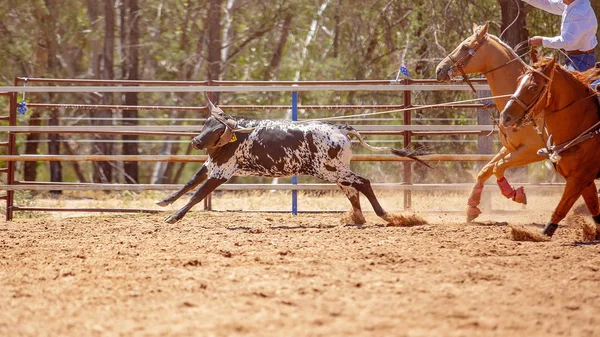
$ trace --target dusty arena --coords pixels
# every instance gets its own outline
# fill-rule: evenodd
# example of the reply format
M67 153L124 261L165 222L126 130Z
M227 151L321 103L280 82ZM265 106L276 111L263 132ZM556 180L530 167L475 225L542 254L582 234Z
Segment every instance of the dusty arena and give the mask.
M0 223L0 333L5 336L330 336L600 336L600 244L583 239L582 224L587 221L571 213L550 242L521 242L511 238L511 227L520 225L539 230L559 196L532 196L526 210L505 200L495 201L497 210L484 213L477 222L465 224L463 212L445 212L435 208L463 208L464 194L449 201L438 196L415 200L415 213L427 222L412 226L388 226L372 213L367 213L367 225L351 227L340 222L341 213L300 214L224 211L228 209L249 209L241 201L258 204L266 198L226 198L228 206L216 196L214 202L220 212L202 212L200 205L175 225L163 223L164 218L188 199L169 208L164 214L111 214L83 215L46 213L18 215L14 221ZM381 199L389 210L399 209L397 203L383 193ZM345 209L347 200L330 207Z

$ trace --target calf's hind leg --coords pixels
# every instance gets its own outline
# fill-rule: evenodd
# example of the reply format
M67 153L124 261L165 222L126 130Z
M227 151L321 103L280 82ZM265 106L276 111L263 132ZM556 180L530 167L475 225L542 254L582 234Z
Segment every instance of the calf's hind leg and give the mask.
M341 184L337 184L341 189L349 200L352 206L351 215L350 213L353 224L364 224L366 221L363 215L361 208L359 197L359 192L354 187L346 186Z
M342 180L339 184L345 186L349 186L354 188L365 195L371 204L376 214L381 218L388 222L392 221L392 219L379 203L373 191L369 180L358 175L350 171Z
M208 169L206 165L203 165L185 185L179 190L169 196L168 197L156 202L156 204L163 207L173 203L174 202L186 193L194 188L201 183L207 179L208 173Z

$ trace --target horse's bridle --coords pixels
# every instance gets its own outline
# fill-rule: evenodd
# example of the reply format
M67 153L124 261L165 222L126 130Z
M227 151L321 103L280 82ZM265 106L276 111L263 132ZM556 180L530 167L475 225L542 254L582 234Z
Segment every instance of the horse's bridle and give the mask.
M472 83L467 75L464 70L464 68L469 60L476 55L477 50L484 44L487 36L487 33L476 39L464 55L461 56L458 60L454 60L450 54L448 57L453 63L450 68L450 71L453 73L459 72L465 81L470 87L474 93L477 93Z
M477 51L486 41L488 35L487 33L477 38L470 47L465 54L455 61L450 54L448 57L453 63L450 68L450 72L454 73L459 72L467 84L468 84L474 93L477 93L469 78L465 72L464 68L472 57L475 56ZM493 72L506 66L515 61L520 59L519 57L515 57L509 61L496 67L486 71L482 73L484 75ZM521 45L520 43L516 48L518 49ZM450 73L449 76L453 76Z
M547 81L543 88L533 100L530 104L523 103L523 101L513 94L508 101L507 104L512 101L521 106L524 110L523 116L516 121L515 124L517 126L523 125L533 120L534 115L534 111L542 110L537 108L540 103L545 96L546 98L546 105L542 109L546 108L550 103L551 95L549 91L553 81L555 71L553 66L550 76L545 75L544 73L535 69L531 68L529 72L531 74L535 73L544 77Z

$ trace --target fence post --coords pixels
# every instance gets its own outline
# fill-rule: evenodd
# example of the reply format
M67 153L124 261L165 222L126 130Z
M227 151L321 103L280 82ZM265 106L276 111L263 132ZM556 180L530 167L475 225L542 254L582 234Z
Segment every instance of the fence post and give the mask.
M204 210L207 211L212 211L212 193L209 193L204 200ZM214 100L213 93L211 92L207 92L206 94L211 101L211 102L215 102L215 104L219 104ZM207 107L206 118L208 119L211 115L211 110L207 101ZM213 83L210 79L208 82L208 86L209 86Z
M17 92L11 92L9 96L9 126L16 126L17 117L16 113L17 105ZM6 220L9 221L13 219L14 194L14 190L7 191L6 198ZM7 161L7 185L13 185L15 182L15 161ZM8 155L17 155L16 144L16 137L14 133L10 132L8 134ZM14 85L17 86L18 78L15 78Z
M409 161L405 161L403 164L403 176L404 184L408 185L412 185L412 167L413 163ZM412 209L412 192L409 188L404 191L404 209ZM404 100L404 108L412 108L411 95L411 90L407 90L403 92ZM412 132L405 130L403 133L403 143L404 147L410 146L411 142L411 136ZM411 111L404 111L404 125L411 125ZM404 79L403 82L404 85L410 85L410 79Z
M292 91L292 121L297 121L298 119L298 92L294 91L293 93ZM297 216L298 212L297 197L297 190L293 189L295 190L292 190L292 214ZM291 179L291 183L294 185L298 184L297 183L297 176L292 176Z

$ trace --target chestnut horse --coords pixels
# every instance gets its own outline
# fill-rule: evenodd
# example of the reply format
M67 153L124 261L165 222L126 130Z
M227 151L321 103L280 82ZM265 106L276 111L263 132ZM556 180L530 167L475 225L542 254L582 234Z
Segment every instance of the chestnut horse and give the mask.
M477 73L483 74L487 79L493 96L510 95L516 90L518 78L529 68L510 47L495 36L488 33L488 23L482 26L473 25L474 34L459 44L456 49L440 62L436 69L438 81L449 81L453 75L463 75L467 81L466 74ZM479 172L474 186L468 200L467 221L472 221L482 212L478 207L485 182L494 173L501 191L504 196L520 203L526 204L526 197L522 186L516 189L511 186L504 176L506 169L525 165L543 160L536 152L540 148L545 145L541 137L535 130L533 125L529 124L516 128L505 128L499 124L499 137L503 146L495 156ZM509 97L493 99L497 108L502 111Z
M596 224L596 239L600 240L600 211L598 197L594 179L600 178L600 107L597 99L598 93L588 87L593 78L588 72L584 73L571 72L558 65L553 58L538 62L521 77L517 89L505 106L500 115L501 124L506 128L516 127L532 122L538 126L547 140L547 145L539 152L554 162L556 169L566 180L566 185L560 200L542 233L550 237L554 234L559 222L564 218L577 199L582 196Z

